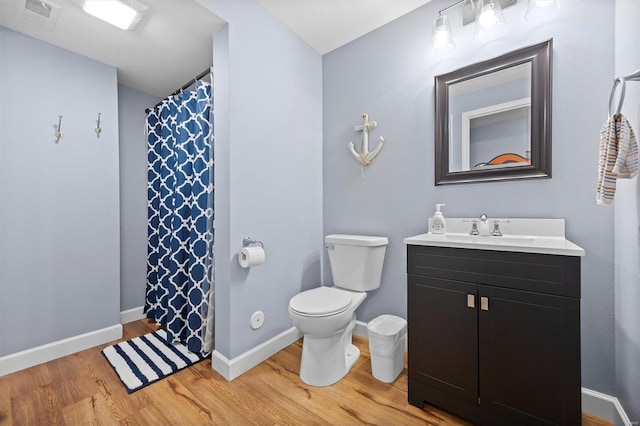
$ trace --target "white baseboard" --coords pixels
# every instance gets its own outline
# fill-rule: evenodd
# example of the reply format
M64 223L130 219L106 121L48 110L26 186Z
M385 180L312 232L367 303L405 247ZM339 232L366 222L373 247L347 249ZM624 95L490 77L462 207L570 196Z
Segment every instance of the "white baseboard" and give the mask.
M115 340L121 339L123 335L121 323L113 326L61 340L5 356L0 357L0 376L8 374L49 361L96 346Z
M120 323L125 324L145 318L144 309L144 305L139 307L120 312Z
M368 338L368 331L367 327L368 323L362 321L356 320L356 324L352 333L355 335L365 338Z
M303 336L295 327L291 328L236 357L230 360L216 350L212 354L212 367L227 380L230 381L234 379L296 341Z
M616 397L611 396L582 387L582 411L612 422L616 426L632 426L631 422L619 401Z

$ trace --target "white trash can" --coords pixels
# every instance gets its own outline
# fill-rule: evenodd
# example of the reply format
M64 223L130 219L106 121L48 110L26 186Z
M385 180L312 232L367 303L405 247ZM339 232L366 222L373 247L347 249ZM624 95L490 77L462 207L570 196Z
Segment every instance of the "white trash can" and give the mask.
M372 368L372 373L375 378L386 383L391 383L397 378L404 368L404 355L405 341L407 333L407 321L401 317L390 315L382 315L370 321L367 325Z

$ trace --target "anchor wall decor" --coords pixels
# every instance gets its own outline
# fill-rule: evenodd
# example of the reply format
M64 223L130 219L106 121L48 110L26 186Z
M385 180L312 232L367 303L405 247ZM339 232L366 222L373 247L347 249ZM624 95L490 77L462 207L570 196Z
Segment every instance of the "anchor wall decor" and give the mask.
M363 115L363 125L357 125L353 128L357 131L362 131L363 133L362 140L360 146L360 152L356 151L353 141L349 143L349 149L354 158L364 166L373 163L376 157L382 148L385 141L383 137L379 137L379 144L373 151L369 152L369 133L371 129L377 127L377 122L373 121L369 121L369 116L365 112Z

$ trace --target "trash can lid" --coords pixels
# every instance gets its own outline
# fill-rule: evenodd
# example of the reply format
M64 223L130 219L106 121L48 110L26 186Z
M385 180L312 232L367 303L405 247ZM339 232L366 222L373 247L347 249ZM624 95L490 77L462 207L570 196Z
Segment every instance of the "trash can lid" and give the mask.
M400 317L392 315L381 315L370 321L367 326L367 330L381 335L387 336L391 336L396 334L400 332L405 328L407 324L406 320Z

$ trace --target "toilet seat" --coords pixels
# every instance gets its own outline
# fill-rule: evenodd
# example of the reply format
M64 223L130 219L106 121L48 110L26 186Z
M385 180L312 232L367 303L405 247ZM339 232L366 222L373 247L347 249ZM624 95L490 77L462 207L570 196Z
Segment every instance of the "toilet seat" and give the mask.
M350 307L352 300L351 294L349 292L331 287L319 287L314 289L308 290L298 294L292 298L289 303L289 308L294 312L300 315L306 316L319 317L335 315L345 311Z

